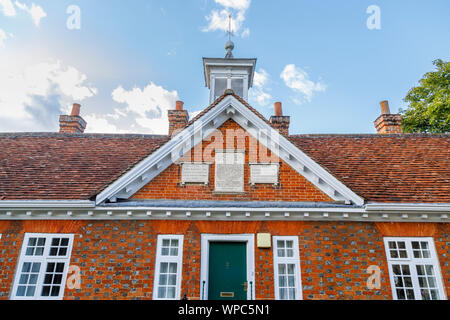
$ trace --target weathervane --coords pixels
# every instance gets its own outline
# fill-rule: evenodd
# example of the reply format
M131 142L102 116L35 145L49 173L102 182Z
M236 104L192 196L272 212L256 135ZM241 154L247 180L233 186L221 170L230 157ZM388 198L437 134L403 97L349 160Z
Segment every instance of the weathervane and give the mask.
M232 59L233 57L232 51L234 48L234 44L231 40L231 36L234 35L232 31L231 24L232 20L232 16L230 13L229 18L229 28L227 32L228 36L228 40L226 43L225 48L227 52L225 58L228 59Z

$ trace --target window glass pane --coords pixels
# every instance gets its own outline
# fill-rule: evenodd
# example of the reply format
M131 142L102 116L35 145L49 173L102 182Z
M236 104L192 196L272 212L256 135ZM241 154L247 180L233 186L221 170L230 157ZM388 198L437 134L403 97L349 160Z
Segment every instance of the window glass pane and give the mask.
M168 285L176 285L176 275L169 275L168 281Z
M26 288L26 286L18 286L18 288L16 294L16 295L21 297L25 296Z
M171 299L175 298L175 287L168 287L167 290L167 298Z
M43 254L45 243L45 238L29 238L27 246L25 253L26 256L42 256Z
M169 269L169 273L176 273L177 271L177 264L175 263L170 263Z
M286 300L288 299L287 296L288 298L287 293L287 288L280 288L279 291L280 295L280 299L282 300Z
M227 79L225 78L216 78L215 80L215 84L214 95L216 99L219 97L224 93L227 88Z
M412 289L408 289L407 291L406 289L406 296L408 300L413 300L415 299L414 292Z
M288 286L291 287L295 287L295 277L293 276L289 276L288 279Z
M284 264L280 264L278 268L279 268L279 274L286 274L286 265Z
M282 287L286 287L287 285L286 280L286 276L281 275L280 277L279 275L279 286Z
M295 298L295 289L293 288L289 288L289 298L290 300L294 300Z
M393 272L395 275L401 275L401 272L400 265L394 265L392 266Z
M293 273L294 275L295 265L293 264L288 264L287 266L288 274L292 275Z
M433 265L426 265L425 267L427 275L434 275L434 272Z
M29 275L27 274L22 274L19 281L19 284L27 284L28 282Z
M49 254L51 256L64 256L68 253L67 252L69 241L69 239L67 238L53 238L51 244L51 246Z
M34 296L35 290L36 287L34 286L29 286L27 287L27 291L26 295L27 297L31 297Z
M167 285L167 275L165 274L161 274L159 279L159 283L162 287L162 285Z
M431 295L431 299L434 300L438 300L440 299L439 296L438 290L430 290Z
M409 265L402 265L402 274L405 275L410 275L410 270Z
M166 298L166 287L159 287L158 290L158 298Z
M232 79L231 82L231 88L237 96L243 97L243 90L244 92L243 83L243 79Z

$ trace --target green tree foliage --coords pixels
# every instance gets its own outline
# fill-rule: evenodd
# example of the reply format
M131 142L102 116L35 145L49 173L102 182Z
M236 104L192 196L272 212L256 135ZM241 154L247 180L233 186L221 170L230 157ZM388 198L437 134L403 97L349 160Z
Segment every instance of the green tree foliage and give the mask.
M426 133L450 133L450 62L446 62L439 59L433 62L437 69L436 71L428 72L419 82L419 86L412 88L408 93L404 100L409 104L407 110L401 110L403 117L403 128L404 132L413 133L421 132Z

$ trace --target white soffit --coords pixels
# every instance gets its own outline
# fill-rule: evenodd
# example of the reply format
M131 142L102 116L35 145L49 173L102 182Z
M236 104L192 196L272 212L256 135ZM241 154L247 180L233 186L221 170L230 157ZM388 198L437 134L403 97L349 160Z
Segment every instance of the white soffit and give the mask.
M359 205L364 205L364 200L338 180L264 121L233 96L229 95L190 126L178 134L156 151L138 164L131 170L119 178L96 197L96 204L102 203L107 200L114 202L118 199L128 199L162 172L207 137L229 119L233 119L237 123L251 135L319 189L335 201L342 201Z

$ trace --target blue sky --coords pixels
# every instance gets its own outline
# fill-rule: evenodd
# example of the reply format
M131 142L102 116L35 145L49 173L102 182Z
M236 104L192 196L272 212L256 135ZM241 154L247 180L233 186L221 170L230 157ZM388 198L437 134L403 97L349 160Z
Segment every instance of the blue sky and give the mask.
M177 99L183 100L187 109L193 114L208 105L208 90L204 85L202 57L221 57L225 55L224 44L227 39L222 18L230 11L235 18L234 57L257 58L257 83L249 102L268 118L272 114L274 101L282 101L284 113L291 116L291 133L374 133L373 122L380 113L379 101L388 99L393 112L404 106L403 98L425 73L433 69L432 60L439 58L449 61L450 55L450 2L446 0L418 1L408 0L328 0L278 0L133 0L129 1L109 0L38 0L30 1L0 0L0 131L58 131L58 114L69 112L71 102L81 102L82 116L88 121L88 132L153 133L165 134L167 118L165 114ZM371 4L380 8L381 30L369 30L366 23L370 15L366 11ZM73 16L66 11L73 4L80 9L81 29L68 30L66 21Z

